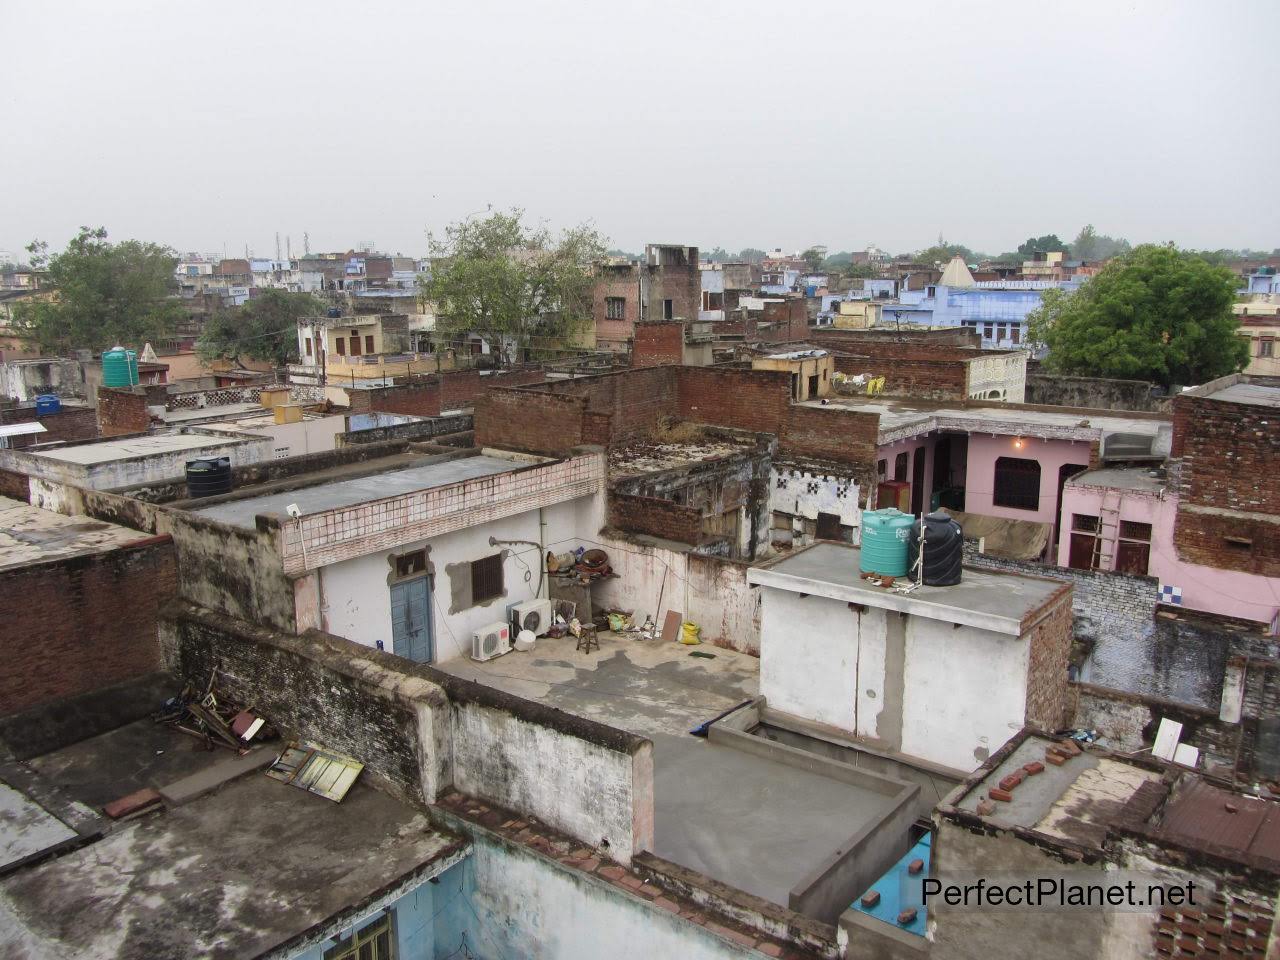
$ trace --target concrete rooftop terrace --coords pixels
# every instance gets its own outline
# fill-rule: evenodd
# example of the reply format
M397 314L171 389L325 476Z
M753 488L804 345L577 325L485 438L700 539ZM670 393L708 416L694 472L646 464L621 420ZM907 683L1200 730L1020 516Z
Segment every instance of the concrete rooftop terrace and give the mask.
M0 880L0 956L39 960L154 960L161 957L247 958L263 955L337 916L356 921L354 907L372 901L399 878L434 876L466 854L468 841L432 826L425 815L358 780L340 804L252 772L190 802L108 825L104 836L60 857L22 868ZM29 761L46 789L93 807L137 789L138 781L159 787L226 759L226 753L208 754L192 738L144 720ZM0 809L0 836L26 829Z
M84 517L69 517L5 497L0 497L0 570L46 561L57 560L104 551L147 538L145 534L132 529Z
M192 432L141 436L89 443L44 450L25 450L21 452L60 461L88 466L112 462L194 450L218 444L226 444L248 439L225 433L214 435L206 433Z
M652 739L655 773L655 855L786 907L790 890L861 828L884 813L891 800L884 795L690 735L689 730L757 696L759 660L732 650L656 640L636 641L627 634L600 633L600 651L577 652L573 637L538 639L533 651L511 653L484 663L459 658L438 665L442 670ZM694 651L715 655L710 659L689 656Z
M355 478L331 481L285 492L254 496L250 491L245 497L192 511L202 516L246 529L255 529L255 517L261 514L287 519L287 506L296 503L304 516L311 515L427 489L446 486L464 481L513 471L530 465L526 460L511 460L489 455L477 455L424 464Z
M1276 408L1280 406L1280 387L1246 380L1242 380L1208 394L1207 399L1222 401L1239 404Z
M1134 434L1156 437L1161 426L1171 424L1171 418L1135 415L1127 416L1122 412L1063 412L1012 405L994 405L971 408L935 402L893 398L860 398L833 396L826 405L880 415L878 444L885 444L938 429L964 430L969 432L1056 437L1087 440L1114 434ZM805 401L805 406L822 406L822 401Z
M1068 480L1066 486L1077 487L1094 487L1110 489L1121 489L1154 494L1169 486L1169 481L1152 476L1150 468L1142 467L1113 467L1086 471Z
M860 548L844 544L821 542L777 560L748 570L749 583L911 614L951 623L958 623L1018 637L1044 607L1070 587L1061 581L1015 574L996 573L965 567L960 584L942 587L920 586L907 595L873 585L860 578Z

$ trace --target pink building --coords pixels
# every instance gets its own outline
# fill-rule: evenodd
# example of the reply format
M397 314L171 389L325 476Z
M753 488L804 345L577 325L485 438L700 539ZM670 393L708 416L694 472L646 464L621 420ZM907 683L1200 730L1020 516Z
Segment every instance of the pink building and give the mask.
M1132 467L1089 471L1068 481L1064 490L1062 513L1064 533L1058 544L1057 564L1080 569L1099 569L1148 575L1159 579L1161 601L1206 612L1270 623L1280 604L1280 580L1257 574L1190 563L1178 556L1174 538L1180 498L1161 471Z
M906 482L910 487L909 508L914 514L941 506L967 514L1044 524L1045 560L1055 560L1063 488L1068 479L1114 457L1163 459L1171 433L1168 418L1153 414L1063 410L1014 404L992 404L988 406L927 407L891 401L872 402L850 401L847 405L880 413L881 423L876 467L882 480Z

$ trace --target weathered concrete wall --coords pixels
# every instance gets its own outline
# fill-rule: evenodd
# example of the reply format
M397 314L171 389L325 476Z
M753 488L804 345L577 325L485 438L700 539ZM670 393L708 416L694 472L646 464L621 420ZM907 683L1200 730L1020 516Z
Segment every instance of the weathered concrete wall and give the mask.
M683 587L686 619L699 624L703 641L758 656L760 649L760 626L761 608L759 591L752 589L746 578L748 563L698 554L689 554L686 558L686 578Z
M315 630L299 636L254 625L184 601L174 601L161 614L160 642L169 670L189 682L205 685L216 668L220 684L241 702L254 703L277 726L361 760L388 789L412 801L432 803L447 784L536 819L592 846L607 847L612 858L627 864L632 854L653 844L652 743L645 739L535 703Z
M455 905L441 910L435 921L435 941L440 956L456 952L463 943L477 960L504 960L520 957L572 960L679 958L683 960L725 960L763 956L751 947L737 944L690 920L629 895L592 876L562 866L502 838L477 832L473 836L472 856L447 873L433 892L436 902Z
M338 435L335 442L338 448L354 445L372 444L398 440L402 441L429 440L446 435L470 431L474 421L470 414L459 414L365 429L351 429ZM349 422L356 418L350 416Z
M1025 403L1097 409L1166 412L1171 409L1171 398L1152 395L1153 384L1149 382L1059 375L1045 373L1039 370L1027 370Z

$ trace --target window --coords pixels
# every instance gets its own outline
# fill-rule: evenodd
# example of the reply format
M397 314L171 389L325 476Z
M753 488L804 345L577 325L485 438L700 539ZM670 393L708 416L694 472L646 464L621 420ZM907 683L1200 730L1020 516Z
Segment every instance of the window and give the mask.
M673 300L669 299L663 299L663 320L670 320L674 318L673 304Z
M993 333L993 324L989 323L983 323L983 332L982 334L983 338L988 340L992 339Z
M1011 338L1011 342L1014 344L1019 344L1021 339L1021 328L1017 325L1013 325L1010 332Z
M336 355L341 356L346 356L346 340L342 337L336 337L334 342Z
M374 339L372 335L365 335L364 340L364 345L365 353L370 355L374 354Z
M500 597L504 594L503 575L503 555L499 553L471 562L471 587L472 605L477 605Z
M1089 570L1095 567L1097 556L1096 541L1099 528L1099 517L1094 515L1073 514L1069 546L1068 567Z
M1091 533L1097 533L1099 522L1099 517L1094 515L1087 515L1073 514L1072 530L1077 531Z
M909 453L904 452L897 455L895 459L894 476L894 481L905 481L907 473Z
M308 337L304 339L305 352L306 356L313 356L313 350L312 339Z
M425 574L427 569L425 550L419 550L394 557L395 567L395 575L397 579L411 578Z
M1010 457L999 457L995 465L993 499L995 505L1018 509L1035 511L1039 509L1040 475L1041 471L1039 461Z
M605 317L609 320L623 320L625 316L626 299L622 297L605 297Z
M880 479L884 479L887 474L887 461L884 459L880 459L877 464L877 474Z
M723 309L724 303L724 294L720 292L703 291L703 310L714 311Z
M367 925L345 940L340 939L338 943L324 953L324 960L394 960L391 914L386 912L381 918Z
M1268 358L1273 356L1274 340L1264 339L1259 341L1258 346L1258 356Z

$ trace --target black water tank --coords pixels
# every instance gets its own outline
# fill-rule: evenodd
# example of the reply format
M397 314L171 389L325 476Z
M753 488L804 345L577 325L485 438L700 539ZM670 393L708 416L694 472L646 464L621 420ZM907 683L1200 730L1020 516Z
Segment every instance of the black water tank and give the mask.
M232 490L232 476L229 456L194 460L186 463L186 480L189 498L198 498L227 493Z
M930 586L944 586L958 584L961 579L963 556L963 539L961 526L945 512L939 511L924 515L923 522L924 551L923 556L923 584ZM913 563L920 554L921 523L917 522L911 528L909 542L910 555Z

